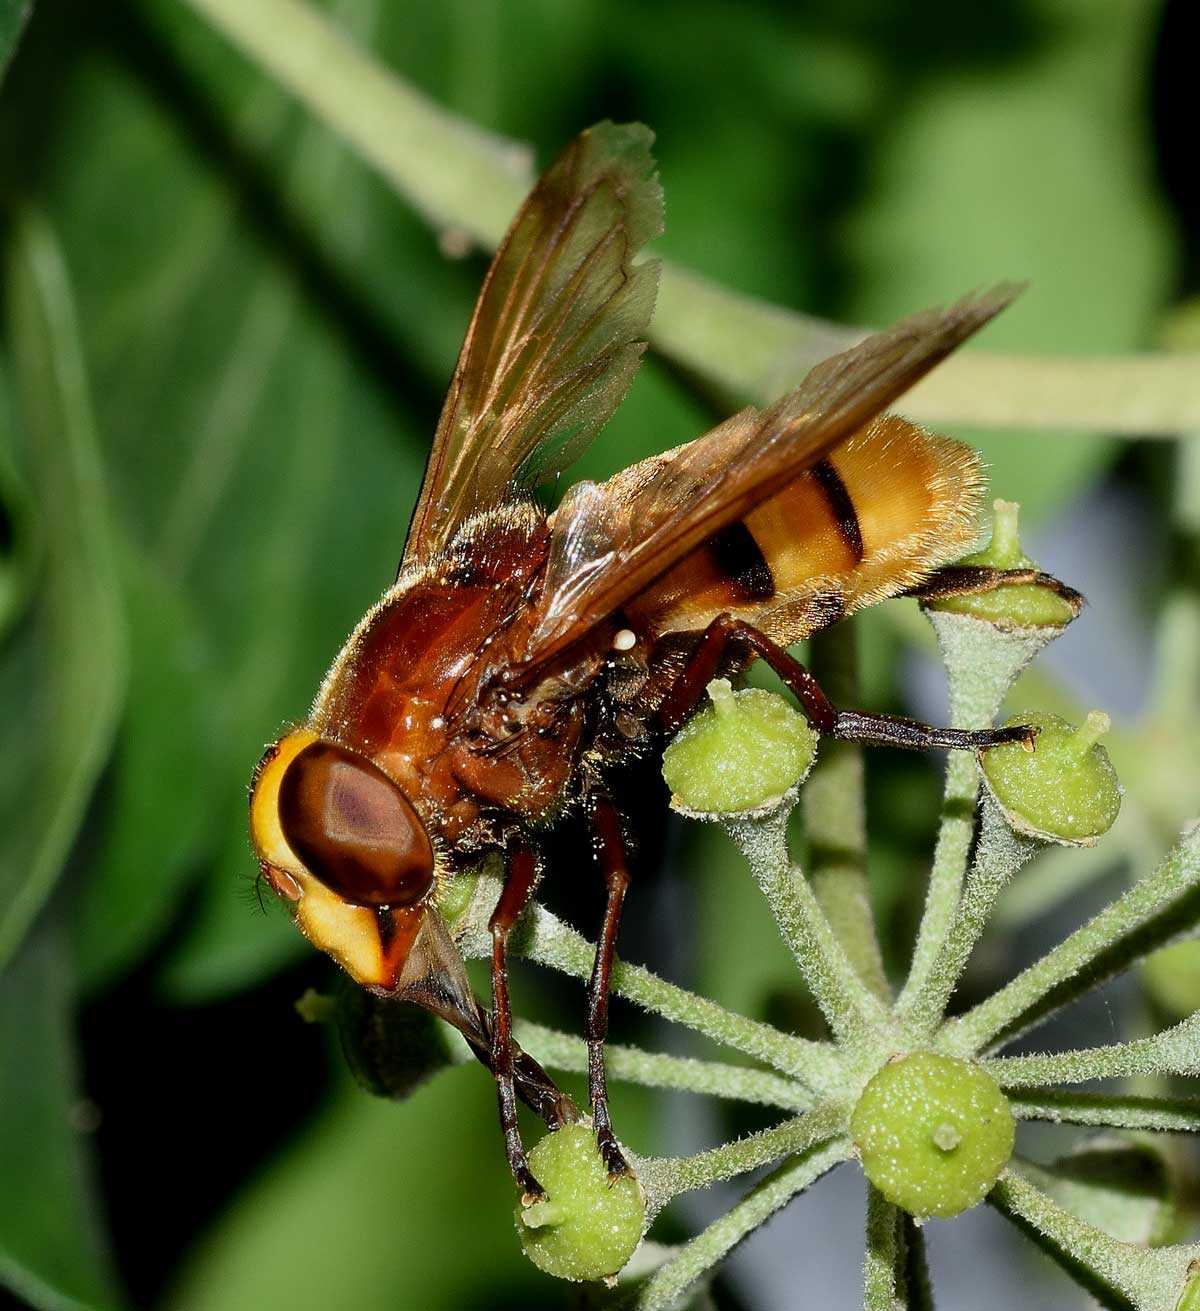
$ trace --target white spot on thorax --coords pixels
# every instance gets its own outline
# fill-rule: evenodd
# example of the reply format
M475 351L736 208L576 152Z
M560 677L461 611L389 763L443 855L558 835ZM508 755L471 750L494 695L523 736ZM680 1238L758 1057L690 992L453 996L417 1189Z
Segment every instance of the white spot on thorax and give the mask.
M612 641L612 646L614 650L621 652L627 651L631 649L635 646L637 639L636 634L631 630L626 628L618 631L615 635Z

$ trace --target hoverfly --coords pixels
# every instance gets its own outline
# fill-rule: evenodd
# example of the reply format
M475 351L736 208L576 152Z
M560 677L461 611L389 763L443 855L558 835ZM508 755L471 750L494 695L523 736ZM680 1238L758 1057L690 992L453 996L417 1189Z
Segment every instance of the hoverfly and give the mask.
M253 838L265 879L292 907L300 929L368 989L416 1002L456 1025L495 1077L509 1165L529 1198L542 1195L526 1161L517 1122L518 1096L555 1128L579 1112L512 1038L505 941L540 877L538 835L573 807L592 825L608 897L587 1002L591 1120L610 1173L627 1169L610 1122L603 1060L610 972L628 877L621 817L604 789L613 771L681 726L712 678L764 658L781 676L821 732L915 748L980 746L1024 735L1024 729L968 732L835 708L785 647L863 607L920 585L971 546L983 485L976 453L884 411L894 400L1009 302L1008 288L915 315L815 367L799 387L765 409L746 408L698 440L630 467L602 484L577 483L550 514L537 506L534 488L564 471L616 409L640 361L657 290L658 264L635 257L661 229L662 200L645 127L601 124L579 135L530 193L489 268L440 418L396 582L353 631L320 688L308 720L268 749L255 774L251 803ZM448 879L487 849L504 851L506 880L492 919L492 1010L477 1002L437 906Z

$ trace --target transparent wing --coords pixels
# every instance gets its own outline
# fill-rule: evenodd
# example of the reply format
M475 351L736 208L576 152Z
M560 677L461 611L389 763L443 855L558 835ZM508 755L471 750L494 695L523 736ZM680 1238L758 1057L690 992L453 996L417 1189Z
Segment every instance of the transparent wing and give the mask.
M576 459L623 398L642 355L657 288L657 262L633 263L639 249L662 230L662 197L650 151L652 134L645 126L601 123L578 136L531 192L496 255L483 286L438 425L405 551L405 564L425 562L441 553L459 525L474 512L520 495L541 480L555 476Z
M767 500L880 412L1011 301L1020 288L1003 285L990 292L916 314L816 366L799 387L765 410L746 409L691 444L627 470L599 488L584 485L568 493L552 520L551 556L540 606L543 614L531 637L525 659L528 666L546 661L612 614L693 549Z

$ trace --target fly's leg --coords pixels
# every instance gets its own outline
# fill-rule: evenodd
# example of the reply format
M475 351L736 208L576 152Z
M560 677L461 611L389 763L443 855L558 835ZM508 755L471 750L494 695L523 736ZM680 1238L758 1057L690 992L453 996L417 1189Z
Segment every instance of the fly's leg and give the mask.
M497 1086L500 1119L510 1168L528 1203L545 1198L544 1191L530 1170L520 1134L514 1076L519 1061L512 1035L512 1015L508 988L506 950L508 934L527 904L539 877L539 863L535 849L522 839L515 839L506 851L506 877L501 895L489 922L492 939L492 973L493 1011L490 1064Z
M579 1120L579 1112L573 1100L557 1086L541 1065L525 1052L515 1040L510 1038L510 1049L512 1053L512 1074L516 1096L544 1120L549 1129L554 1130ZM493 1027L490 1015L483 1013L479 1035L464 1034L473 1054L493 1074Z
M981 593L1016 584L1032 584L1048 589L1065 601L1078 612L1085 605L1083 596L1056 578L1035 568L1006 569L984 566L968 566L952 565L938 570L929 579L904 593L927 601Z
M609 1112L603 1046L607 1037L610 981L621 914L629 882L626 851L619 815L611 799L602 794L592 794L588 801L589 819L595 839L597 855L606 884L607 896L603 924L588 989L586 1035L588 1054L589 1098L598 1146L610 1179L631 1173L613 1132Z
M699 702L709 682L728 661L731 646L738 645L766 661L792 691L811 725L824 735L918 750L938 748L975 749L1013 741L1032 741L1033 731L1023 726L983 730L943 729L902 717L838 710L808 671L791 654L748 623L723 613L711 622L657 712L658 723L668 733L674 733Z

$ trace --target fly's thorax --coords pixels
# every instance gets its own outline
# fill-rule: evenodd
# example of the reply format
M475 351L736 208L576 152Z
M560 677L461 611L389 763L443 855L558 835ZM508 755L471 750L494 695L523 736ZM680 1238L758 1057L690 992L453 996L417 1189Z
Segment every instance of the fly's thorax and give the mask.
M405 574L363 618L335 660L317 696L311 718L321 731L354 744L371 754L397 748L412 729L406 718L412 706L422 702L433 709L423 719L436 729L459 718L503 657L501 652L530 620L530 598L546 563L545 519L530 507L511 506L484 516L464 527L449 556Z

